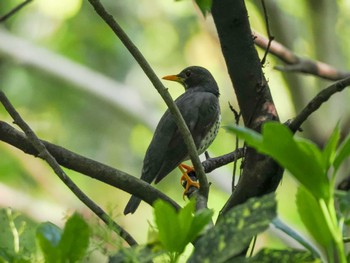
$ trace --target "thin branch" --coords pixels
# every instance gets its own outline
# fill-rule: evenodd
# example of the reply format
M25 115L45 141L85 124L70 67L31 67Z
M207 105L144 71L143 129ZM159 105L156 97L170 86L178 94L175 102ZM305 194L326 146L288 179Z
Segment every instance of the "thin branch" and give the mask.
M304 58L299 57L283 45L277 41L273 41L269 47L269 40L259 33L255 32L254 34L255 36L254 40L255 44L263 49L267 50L268 49L270 53L288 65L282 66L275 66L275 69L282 71L291 72L299 72L313 75L318 76L324 79L336 81L350 76L350 71L342 71L337 69L332 66L322 62Z
M120 226L101 208L88 197L67 175L61 168L57 161L50 153L45 146L43 142L41 142L34 132L15 109L6 96L3 91L0 91L0 100L3 105L7 111L11 116L16 124L24 131L29 141L39 154L37 155L46 161L56 174L73 193L94 213L114 231L124 239L130 246L137 245L136 240L124 229Z
M0 23L5 21L16 13L25 6L33 0L27 0L18 5L9 12L6 14L0 17Z
M206 173L208 173L216 169L229 163L234 162L241 158L243 158L245 153L244 148L237 148L236 150L232 152L218 157L212 158L210 158L202 162L202 164Z
M274 38L271 34L270 29L269 22L266 5L264 0L261 0L261 4L262 4L265 21L266 28L268 36L268 41L263 58L261 61L261 64L263 67L266 61L267 56L269 52L271 44L274 39Z
M237 163L237 159L235 159L233 168L232 175L231 191L233 192L236 186L236 179ZM240 120L241 113L236 111L230 103L229 102L229 107L232 113L234 114L235 124L238 125ZM236 136L235 141L235 151L237 151L239 146L239 140L238 136ZM244 156L244 153L243 154Z
M174 102L171 97L168 91L164 86L142 54L132 42L127 35L120 26L115 20L105 9L99 0L88 0L98 14L107 24L121 41L138 63L152 83L167 105L170 111L174 117L176 123L183 137L190 156L191 160L193 164L201 186L199 191L201 195L203 195L207 200L209 189L209 185L198 155L197 149L194 142L190 132L179 110Z
M338 92L342 91L344 89L348 86L350 86L350 77L346 78L334 83L317 94L300 113L294 118L289 125L289 128L293 131L291 132L296 132L311 114L314 112L325 102L333 95Z

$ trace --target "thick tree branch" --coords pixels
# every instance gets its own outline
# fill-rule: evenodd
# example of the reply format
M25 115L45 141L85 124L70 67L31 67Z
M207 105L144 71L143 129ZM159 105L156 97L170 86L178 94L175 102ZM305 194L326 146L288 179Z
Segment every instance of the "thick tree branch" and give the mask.
M172 205L177 211L180 207L178 204L166 195L156 189L149 184L126 173L91 159L82 156L57 145L41 140L47 149L60 165L110 185L143 199L148 204L152 205L154 201L160 198ZM0 140L1 140L21 150L26 153L41 158L38 155L38 151L31 145L29 141L23 133L18 131L5 122L0 121Z
M261 68L260 60L255 49L247 12L244 1L240 0L233 1L229 0L213 0L212 9L212 13L219 37L223 54L226 61L229 74L235 90L245 126L252 129L259 131L263 123L270 120L278 120L278 116L271 96L269 88ZM275 190L281 178L283 170L269 157L259 154L253 148L247 148L242 175L235 190L221 212L219 217L224 214L233 207L244 202L248 199L255 196L260 196Z
M325 102L333 95L336 93L341 91L347 87L350 86L350 77L341 80L337 82L326 88L317 94L308 104L292 121L288 126L295 133L312 113L313 113Z
M15 109L6 96L3 91L0 91L0 100L3 105L14 121L24 132L29 142L35 149L38 153L38 156L46 161L56 174L77 197L94 213L114 231L124 239L130 246L137 245L136 240L125 230L120 226L100 207L95 203L73 182L61 168L54 157L50 153L45 146L43 142L39 140L39 139L27 123L26 123Z
M254 34L255 38L254 40L255 44L265 50L268 48L270 53L288 65L282 66L275 66L275 69L282 71L299 72L307 74L315 75L328 80L339 80L350 76L350 72L346 71L342 71L335 68L334 67L322 62L304 58L299 57L279 42L275 41L269 46L269 40L259 33L255 32Z
M190 158L193 164L201 186L199 191L202 196L206 199L208 198L209 186L205 173L200 161L196 147L190 132L179 110L174 102L171 97L168 91L164 86L142 54L132 42L127 35L120 26L115 20L105 9L99 0L88 0L98 14L107 24L121 41L138 63L152 83L167 105L170 111L174 117L176 123L183 137L189 153Z

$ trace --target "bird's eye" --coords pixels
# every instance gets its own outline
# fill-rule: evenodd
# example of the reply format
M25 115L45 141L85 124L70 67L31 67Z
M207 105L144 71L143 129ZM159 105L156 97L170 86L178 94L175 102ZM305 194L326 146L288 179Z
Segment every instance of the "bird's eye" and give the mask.
M186 77L190 77L191 75L191 71L189 70L188 69L185 73Z

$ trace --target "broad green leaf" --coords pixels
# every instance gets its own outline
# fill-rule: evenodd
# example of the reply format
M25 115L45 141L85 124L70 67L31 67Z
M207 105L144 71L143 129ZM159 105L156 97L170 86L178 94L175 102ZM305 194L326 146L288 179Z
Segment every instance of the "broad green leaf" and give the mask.
M203 209L196 213L195 213L190 230L188 234L187 238L191 243L197 237L208 224L210 222L213 215L213 211L208 209Z
M62 259L68 262L76 262L80 260L84 256L89 243L90 230L88 225L82 217L76 213L68 219L65 225L59 245L61 251Z
M304 188L300 186L297 193L296 197L296 201L297 207L300 217L307 229L313 237L315 241L322 245L326 247L330 245L332 241L332 234L327 226L327 223L321 209L318 201Z
M181 237L183 238L184 248L191 241L189 240L188 239L188 235L192 226L193 220L193 214L195 210L195 200L193 199L181 209L180 210L177 215L179 227L178 231L182 233ZM179 251L180 253L184 251Z
M58 248L62 235L62 231L60 228L53 224L49 222L45 222L45 223L40 224L37 229L37 239L44 256L45 260L45 262L60 262L61 256L60 250L59 247Z
M289 170L294 177L312 193L319 198L323 198L328 200L330 196L329 191L329 182L326 173L326 166L324 163L322 154L315 144L310 141L301 138L295 139L289 129L285 126L276 122L268 122L263 127L261 134L243 127L233 126L228 126L226 130L231 131L241 138L245 140L247 144L255 148L261 153L269 155L279 163L283 167Z
M242 257L233 259L233 260L227 262L242 263L269 263L273 262L284 263L312 263L310 262L316 263L321 262L321 260L312 256L310 252L299 250L294 249L294 250L289 249L289 250L264 249L263 249L253 257L249 258Z
M350 156L350 135L348 135L346 139L344 141L340 146L335 158L334 163L335 172L337 171L344 160Z
M157 200L154 204L155 221L158 228L159 234L159 239L165 249L171 252L180 252L181 249L185 247L183 244L179 244L181 241L183 233L179 233L179 226L177 218L177 214L174 208L167 203L161 200ZM181 235L181 237L175 242L177 237Z
M195 244L195 250L187 262L217 262L215 263L225 262L234 256L240 254L249 244L253 236L257 235L266 229L271 221L276 215L276 202L273 193L259 198L250 198L247 202L232 209L217 223L215 227L207 231Z
M324 161L326 165L326 170L328 170L330 166L331 166L333 162L335 157L336 151L340 136L339 123L338 123L332 133L325 147L324 148L323 153Z
M159 233L158 234L159 240L163 245L164 248L170 252L182 253L186 246L195 239L208 223L210 221L212 213L210 210L204 210L194 214L195 207L195 203L193 199L183 208L177 213L174 208L167 203L161 200L159 200L154 204L155 218Z
M208 14L206 13L210 13L212 4L212 0L196 0L196 2L202 13L204 17Z

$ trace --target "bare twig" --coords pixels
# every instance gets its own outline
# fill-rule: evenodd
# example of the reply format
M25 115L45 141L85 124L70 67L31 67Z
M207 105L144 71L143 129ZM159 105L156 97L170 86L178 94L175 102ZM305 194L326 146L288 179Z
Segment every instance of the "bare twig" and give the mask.
M334 83L317 94L300 113L294 118L289 125L289 128L294 132L295 132L299 129L303 122L305 122L308 117L314 112L325 102L333 95L338 92L342 91L344 89L348 86L350 86L350 77L341 80Z
M209 185L203 168L200 161L196 147L190 132L179 110L174 102L171 97L168 91L164 86L142 54L132 42L127 35L120 26L115 20L105 9L99 0L88 0L98 14L107 24L121 41L138 63L152 83L167 105L170 111L173 115L176 123L183 137L189 153L189 155L193 164L201 186L199 191L201 195L203 195L207 200L209 189Z
M0 23L5 21L16 13L26 5L32 1L33 0L27 0L18 5L9 12L6 14L0 17Z
M39 156L46 161L57 175L76 196L93 212L114 231L124 239L130 246L137 245L136 240L125 230L114 221L108 214L88 197L67 175L61 168L57 161L50 153L47 149L44 144L36 135L26 122L22 118L19 114L15 109L6 96L3 91L0 91L0 100L3 105L7 111L11 116L16 124L23 130L32 146L37 150Z
M261 61L261 64L263 67L266 61L267 56L269 52L271 44L274 39L274 38L271 34L270 29L268 16L266 7L265 2L264 0L261 0L261 4L262 4L265 21L266 28L268 36L268 41L263 58Z
M283 45L277 41L273 41L269 47L269 40L259 33L255 32L254 34L255 36L254 41L256 45L266 50L268 49L271 54L275 56L282 61L288 65L282 66L275 66L275 69L282 71L295 72L299 72L313 75L318 76L324 79L336 81L350 76L350 71L342 71L337 69L332 66L322 62L304 58L299 57Z
M231 188L232 192L234 191L236 184L236 179L237 163L237 159L235 159L234 162L233 170L232 175L232 179ZM242 113L238 113L229 102L229 107L231 111L232 112L233 112L235 120L235 124L238 126L241 114ZM238 149L239 144L239 140L238 136L236 136L235 141L235 151L239 150Z

